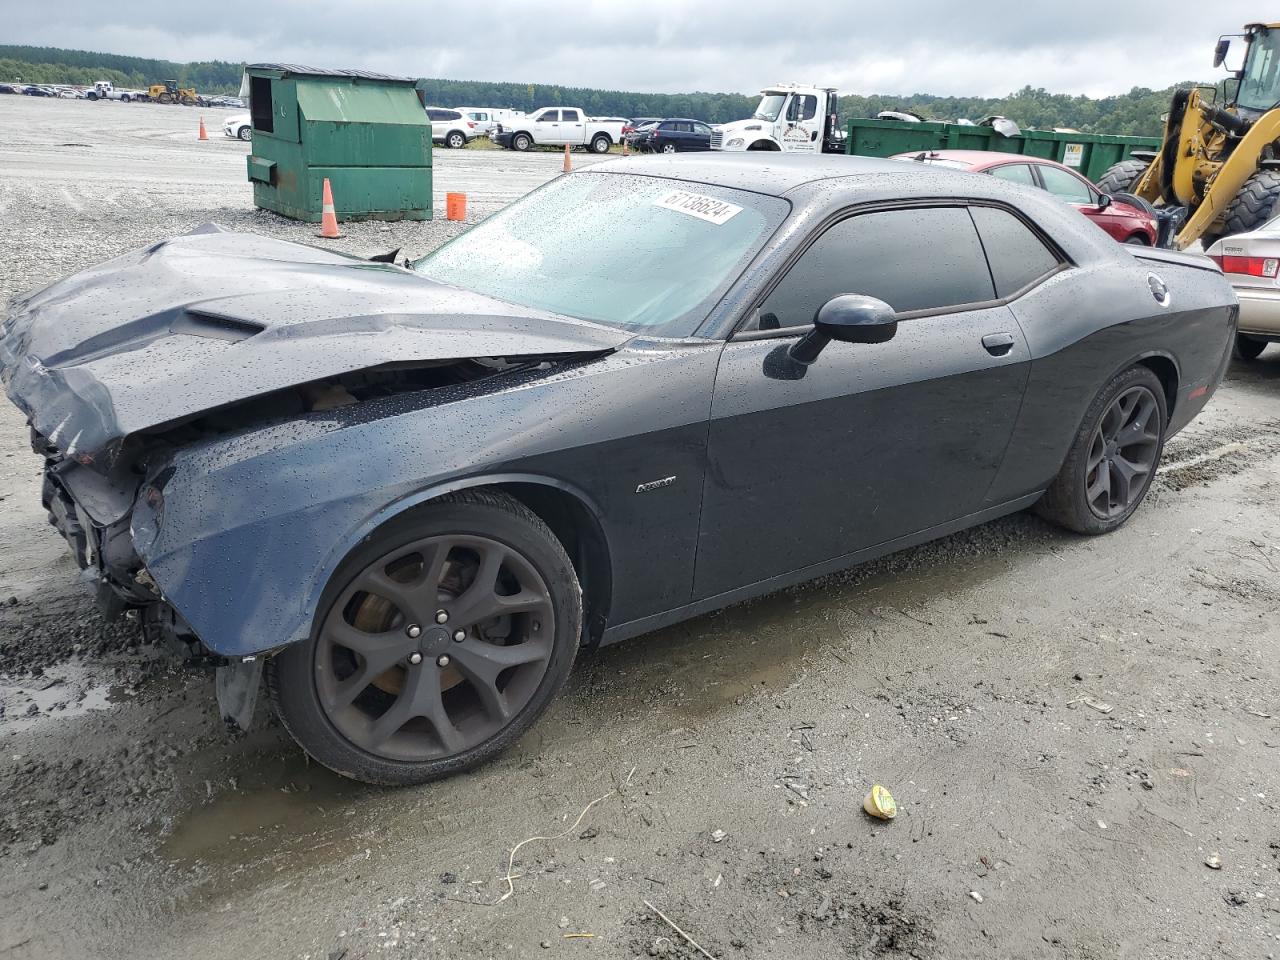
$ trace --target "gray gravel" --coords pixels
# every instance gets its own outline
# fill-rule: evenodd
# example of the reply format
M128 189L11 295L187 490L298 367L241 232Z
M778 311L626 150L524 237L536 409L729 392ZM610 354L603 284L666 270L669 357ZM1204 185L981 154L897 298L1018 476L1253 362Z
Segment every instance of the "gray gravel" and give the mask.
M138 643L130 624L103 624L39 507L38 468L15 410L0 413L0 957L356 958L360 957L699 956L645 900L719 957L1265 957L1280 953L1280 626L1280 348L1236 369L1205 415L1173 444L1150 501L1123 531L1102 539L1076 539L1024 514L581 658L566 694L511 753L482 770L435 786L393 792L359 787L309 765L265 711L251 733L230 735L215 718L210 677L183 671ZM311 243L313 229L253 210L243 171L245 144L195 140L195 110L0 97L0 295L42 284L84 265L209 221ZM560 171L557 155L438 153L436 188L466 190L477 218ZM458 229L441 222L351 225L344 247L365 255L400 246L416 256ZM895 822L870 821L859 805L872 781L890 787L901 809ZM561 836L522 847L513 871L515 895L501 902L509 851L525 837Z

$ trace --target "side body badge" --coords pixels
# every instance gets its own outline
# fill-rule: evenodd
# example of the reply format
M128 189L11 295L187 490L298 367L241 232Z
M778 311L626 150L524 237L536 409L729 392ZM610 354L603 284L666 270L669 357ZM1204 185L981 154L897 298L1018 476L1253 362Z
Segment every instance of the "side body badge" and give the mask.
M674 475L663 478L639 484L636 489L637 494L648 492L672 485L678 478Z

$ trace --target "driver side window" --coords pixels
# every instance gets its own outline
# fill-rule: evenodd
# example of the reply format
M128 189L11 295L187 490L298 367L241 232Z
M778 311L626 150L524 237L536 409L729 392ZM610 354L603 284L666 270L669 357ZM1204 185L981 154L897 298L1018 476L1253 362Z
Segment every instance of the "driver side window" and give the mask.
M810 326L818 309L833 297L843 294L864 294L887 302L897 313L944 308L993 300L995 296L991 275L974 223L965 207L932 207L881 211L853 216L831 226L800 257L758 309L758 330Z

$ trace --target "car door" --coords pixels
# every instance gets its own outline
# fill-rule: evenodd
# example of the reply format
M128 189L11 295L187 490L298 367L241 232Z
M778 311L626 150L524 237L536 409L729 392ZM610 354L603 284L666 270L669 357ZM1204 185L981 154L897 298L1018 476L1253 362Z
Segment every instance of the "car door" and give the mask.
M708 464L695 577L695 599L713 596L895 540L975 513L1000 467L1027 380L1030 352L1010 308L998 299L972 216L965 206L947 205L856 212L830 226L806 248L726 345L717 374L709 429ZM810 327L816 310L834 296L851 293L875 296L894 307L900 319L893 340L873 345L832 342L807 369L789 361L787 352Z
M789 152L820 153L822 149L820 138L824 118L818 116L818 96L811 94L793 94L788 100L781 139L783 150Z
M585 143L585 121L580 111L575 109L561 109L560 114L560 131L562 139L556 142L578 145Z
M1072 205L1088 218L1118 240L1124 240L1123 227L1109 209L1098 206L1100 194L1083 178L1071 172L1045 164L1037 164L1036 168L1044 189Z
M536 143L543 144L562 144L559 119L561 112L557 109L546 109L534 117L531 123L531 133Z

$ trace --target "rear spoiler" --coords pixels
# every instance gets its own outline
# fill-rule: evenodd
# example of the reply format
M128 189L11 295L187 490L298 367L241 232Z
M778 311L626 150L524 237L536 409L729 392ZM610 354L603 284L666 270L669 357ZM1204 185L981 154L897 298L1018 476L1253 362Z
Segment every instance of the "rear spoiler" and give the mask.
M1124 247L1138 260L1158 264L1172 264L1200 269L1221 274L1221 270L1217 263L1204 254L1125 244Z

